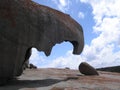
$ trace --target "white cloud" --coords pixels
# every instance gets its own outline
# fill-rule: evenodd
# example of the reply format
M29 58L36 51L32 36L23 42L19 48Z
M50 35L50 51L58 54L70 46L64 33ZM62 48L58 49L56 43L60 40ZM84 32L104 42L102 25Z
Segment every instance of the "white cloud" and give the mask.
M65 7L67 4L65 0L59 0L59 1L61 5L61 6Z
M90 45L85 45L85 47L82 54L80 55L74 55L70 52L72 51L68 51L64 57L59 57L54 60L50 63L49 63L44 67L63 67L61 68L67 67L77 69L80 62L85 61L89 63L95 67L100 67L116 65L120 65L120 51L117 51L120 49L119 45L120 47L120 7L119 9L120 0L79 0L84 3L88 3L92 6L93 12L92 12L94 16L95 25L93 26L93 30L98 36L91 41ZM56 4L58 4L59 9L65 11L69 4L67 1L68 0L59 0L59 2L56 0L55 0ZM42 58L36 53L35 53L37 58ZM81 14L80 12L80 16L81 18ZM44 59L40 59L43 60L44 63Z
M69 0L52 0L57 6L59 9L60 10L63 12L69 11L68 10L71 3L71 1Z
M32 53L29 60L30 60L30 63L32 63L37 66L40 67L41 63L45 62L45 58L44 60L43 55L42 57L36 48L32 48Z
M79 12L78 15L79 18L82 19L84 18L84 13L83 12Z
M74 55L72 54L72 50L68 51L65 56L62 56L55 59L51 61L44 60L46 59L44 57L39 54L41 53L36 50L38 49L32 48L32 54L30 58L30 63L32 63L38 67L39 68L50 68L48 67L52 68L50 67L57 68L63 68L68 67L73 69L77 69L79 64L84 61L83 58L78 55Z
M93 46L90 46L86 45L83 52L82 57L86 58L85 59L85 61L86 61L95 67L103 67L108 66L119 65L120 59L120 55L119 57L120 53L120 52L116 52L116 53L113 52L114 48L114 45L108 45L100 49L98 48L100 47L97 48Z
M115 51L116 48L119 49L118 47L120 43L120 14L120 10L119 6L120 0L93 0L80 0L81 2L88 3L92 6L93 10L92 14L93 12L94 17L93 17L95 21L95 26L93 28L94 32L98 33L98 37L97 37L92 40L90 45L86 45L84 50L83 52L83 56L87 59L85 60L92 64L96 67L104 66L119 65L120 61L120 51Z
M57 58L51 62L48 66L50 67L63 68L68 67L73 69L77 69L79 64L85 60L81 59L83 58L78 55L74 55L72 54L72 50L71 50L69 51L68 51L64 57L62 56Z

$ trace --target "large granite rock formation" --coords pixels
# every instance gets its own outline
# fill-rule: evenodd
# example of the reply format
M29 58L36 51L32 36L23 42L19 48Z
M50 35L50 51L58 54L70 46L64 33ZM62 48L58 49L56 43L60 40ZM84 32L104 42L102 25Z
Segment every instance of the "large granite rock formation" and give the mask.
M84 41L82 27L68 15L65 14L56 10L52 9L48 7L37 4L30 0L0 0L0 84L4 84L7 80L20 75L22 74L23 70L24 63L28 60L30 52L29 52L32 47L36 48L40 51L44 51L47 56L51 54L50 53L52 48L56 43L60 43L64 41L68 41L72 43L74 47L73 53L76 54L80 54L82 51L84 45Z

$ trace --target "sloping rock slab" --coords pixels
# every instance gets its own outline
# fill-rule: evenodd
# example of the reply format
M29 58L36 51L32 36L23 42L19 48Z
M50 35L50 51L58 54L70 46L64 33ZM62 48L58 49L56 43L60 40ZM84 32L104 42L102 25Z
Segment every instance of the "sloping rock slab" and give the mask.
M120 73L102 72L100 70L99 74L101 75L97 76L85 76L81 74L80 73L78 70L59 69L57 69L49 68L47 69L38 69L32 70L26 69L28 70L24 71L24 74L17 79L15 79L10 82L5 86L0 87L0 90L120 90Z
M120 66L113 66L109 67L99 68L96 70L105 71L112 72L116 72L120 73Z

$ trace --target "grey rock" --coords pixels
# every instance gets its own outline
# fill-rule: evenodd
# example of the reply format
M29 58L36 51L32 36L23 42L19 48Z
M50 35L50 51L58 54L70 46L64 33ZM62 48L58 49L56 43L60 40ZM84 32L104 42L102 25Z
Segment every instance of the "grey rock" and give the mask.
M34 65L30 63L29 65L31 66L27 68L33 69L37 69L37 66Z
M75 54L79 54L82 52L84 45L84 40L82 27L74 20L68 15L48 7L41 5L38 4L30 0L0 0L0 83L1 85L3 80L4 82L10 78L16 77L21 75L23 71L24 67L24 66L30 55L29 49L33 47L37 48L40 51L44 51L47 56L50 55L51 50L54 45L60 43L64 41L68 41L72 43L74 47L73 53Z
M79 66L79 70L82 74L87 75L99 75L99 74L96 69L87 63L86 62L82 62Z

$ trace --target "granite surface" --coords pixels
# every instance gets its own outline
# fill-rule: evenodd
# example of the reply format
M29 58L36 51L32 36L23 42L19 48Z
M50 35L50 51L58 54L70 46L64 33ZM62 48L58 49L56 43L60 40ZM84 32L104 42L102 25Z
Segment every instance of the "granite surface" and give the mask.
M64 69L47 68L45 69L29 69L25 70L22 76L18 77L18 78L13 80L9 82L8 83L7 85L0 87L0 90L120 90L120 73L107 72L99 71L99 76L86 76L81 74L78 70Z

